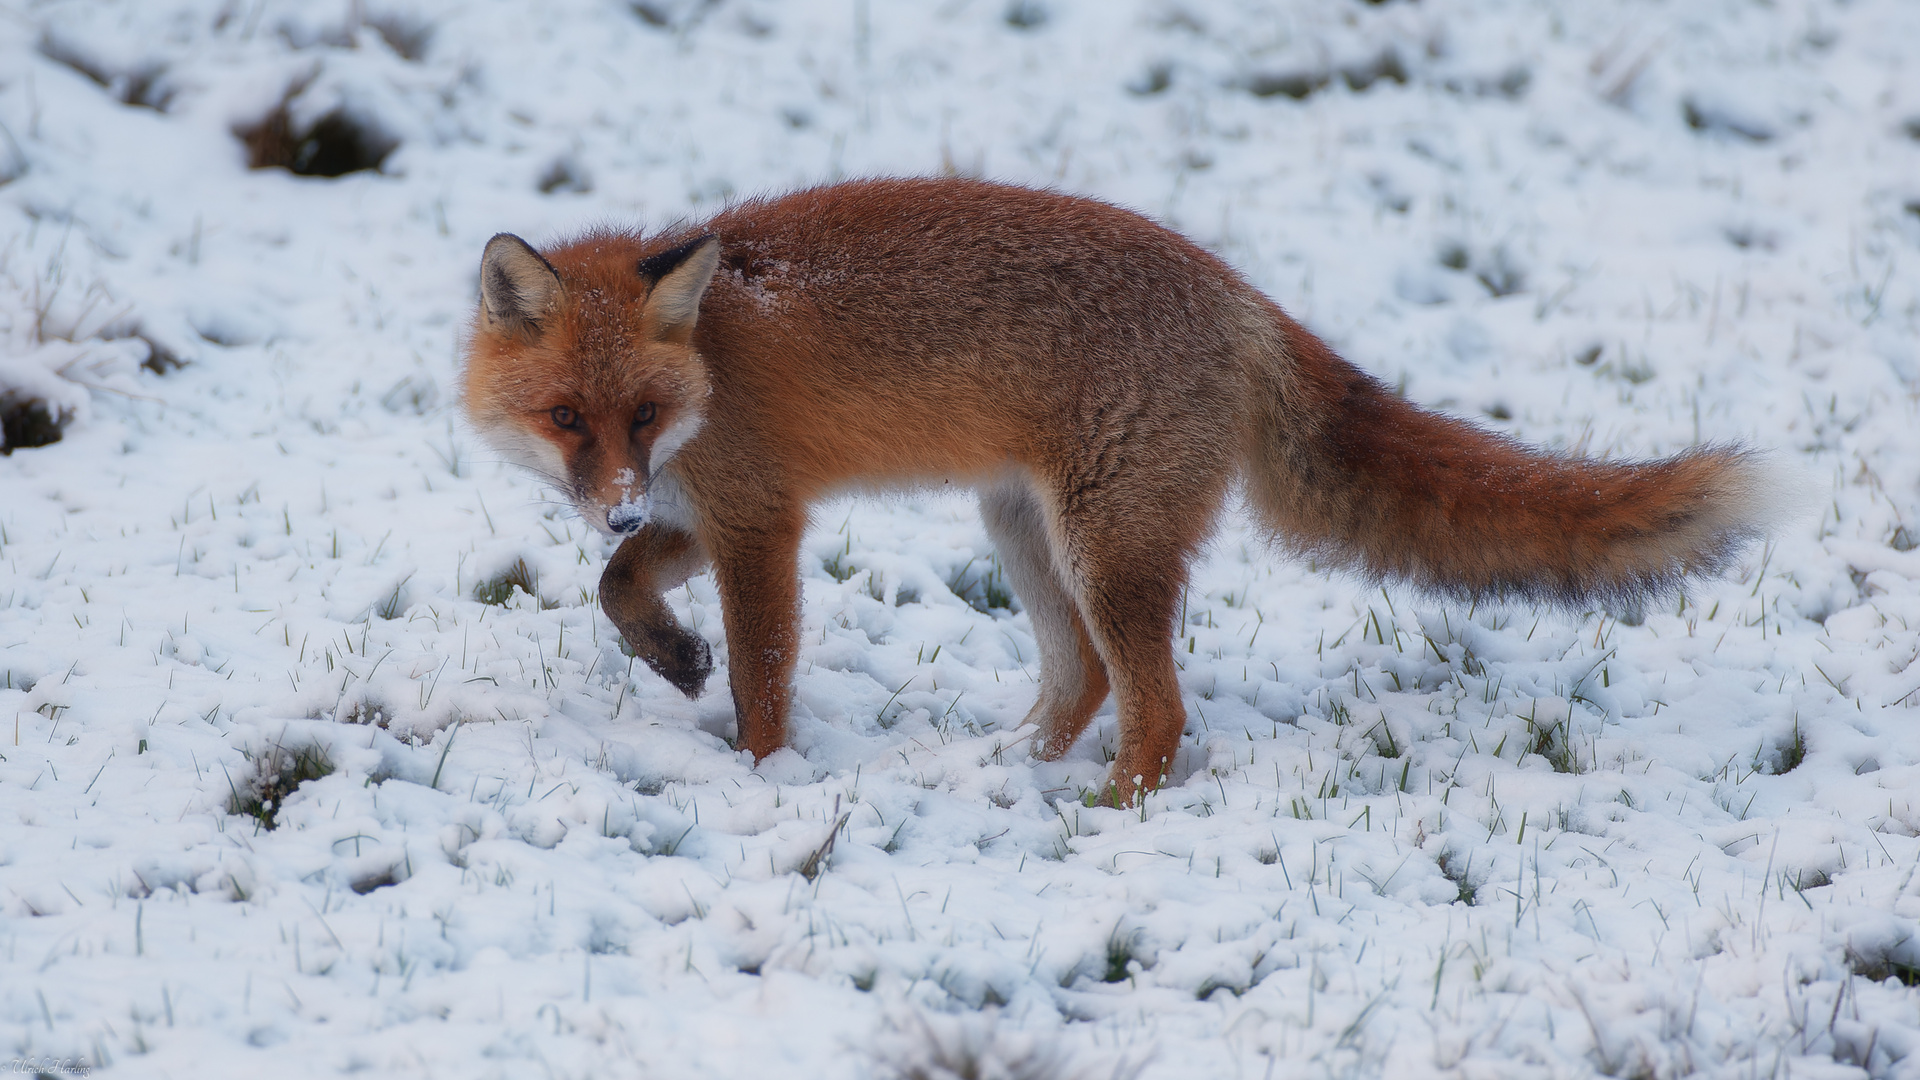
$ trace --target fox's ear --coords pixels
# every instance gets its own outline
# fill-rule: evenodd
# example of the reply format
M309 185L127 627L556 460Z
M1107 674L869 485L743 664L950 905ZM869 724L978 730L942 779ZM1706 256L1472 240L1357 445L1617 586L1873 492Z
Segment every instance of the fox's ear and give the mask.
M693 330L701 299L717 267L720 245L716 236L704 235L642 260L637 265L638 275L654 283L644 308L662 339L684 342Z
M530 339L539 335L541 318L549 312L561 291L561 281L551 264L522 239L512 234L502 233L493 237L484 250L481 269L482 304L486 316L510 332Z

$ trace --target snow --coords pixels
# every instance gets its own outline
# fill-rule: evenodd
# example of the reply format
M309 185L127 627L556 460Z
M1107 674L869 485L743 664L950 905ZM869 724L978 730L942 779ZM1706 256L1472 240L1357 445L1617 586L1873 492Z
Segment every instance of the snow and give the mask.
M1887 1076L1919 1073L1920 667L1920 84L1920 7L1897 0L1653 3L1076 0L566 2L103 0L0 9L0 405L36 399L67 419L60 442L12 450L0 478L0 1063L62 1075L729 1076ZM1645 614L1461 607L1331 576L1272 552L1234 515L1193 574L1180 657L1191 722L1173 783L1132 812L1083 806L1117 742L1111 705L1063 762L1034 762L1020 728L1038 675L1030 622L1009 605L970 498L933 492L820 506L804 547L804 622L792 746L756 766L731 750L726 645L711 577L696 577L669 601L715 647L716 675L693 703L628 658L592 597L609 544L524 471L484 455L457 412L457 354L484 242L504 230L544 243L596 224L665 228L745 196L848 176L945 171L1065 188L1141 209L1216 250L1338 348L1422 402L1557 449L1642 458L1709 442L1750 442L1818 493L1733 571ZM294 133L332 115L381 166L330 179L248 168L242 139L280 104Z

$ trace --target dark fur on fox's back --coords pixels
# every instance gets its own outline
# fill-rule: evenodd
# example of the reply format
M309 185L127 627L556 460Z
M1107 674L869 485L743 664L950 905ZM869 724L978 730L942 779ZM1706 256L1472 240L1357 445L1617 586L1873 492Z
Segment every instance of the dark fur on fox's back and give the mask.
M1283 315L1285 362L1269 365L1269 393L1261 403L1248 490L1267 525L1289 546L1372 578L1395 579L1461 599L1516 598L1573 607L1630 606L1673 592L1689 576L1719 572L1759 533L1757 477L1749 453L1737 447L1705 446L1663 460L1615 462L1582 459L1541 451L1467 422L1421 410L1337 356L1323 343Z

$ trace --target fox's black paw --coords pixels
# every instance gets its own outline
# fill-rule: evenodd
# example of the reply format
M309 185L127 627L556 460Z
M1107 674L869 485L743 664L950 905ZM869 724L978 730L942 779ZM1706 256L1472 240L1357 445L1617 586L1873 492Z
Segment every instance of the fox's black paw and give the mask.
M670 634L666 634L635 650L654 672L662 677L690 699L698 698L713 668L711 649L704 637L677 627Z

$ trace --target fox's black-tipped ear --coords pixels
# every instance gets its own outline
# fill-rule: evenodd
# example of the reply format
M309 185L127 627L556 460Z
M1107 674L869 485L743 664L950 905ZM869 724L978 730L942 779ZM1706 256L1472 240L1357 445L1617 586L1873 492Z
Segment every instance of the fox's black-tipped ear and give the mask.
M551 310L561 291L560 279L550 263L522 239L512 234L502 233L493 237L484 250L481 269L481 288L483 311L488 318L510 332L530 339L539 336L541 319Z
M660 337L665 340L684 341L691 333L697 318L700 301L716 269L720 252L718 237L705 235L641 260L636 268L640 276L655 283L646 303L646 313L652 317Z

